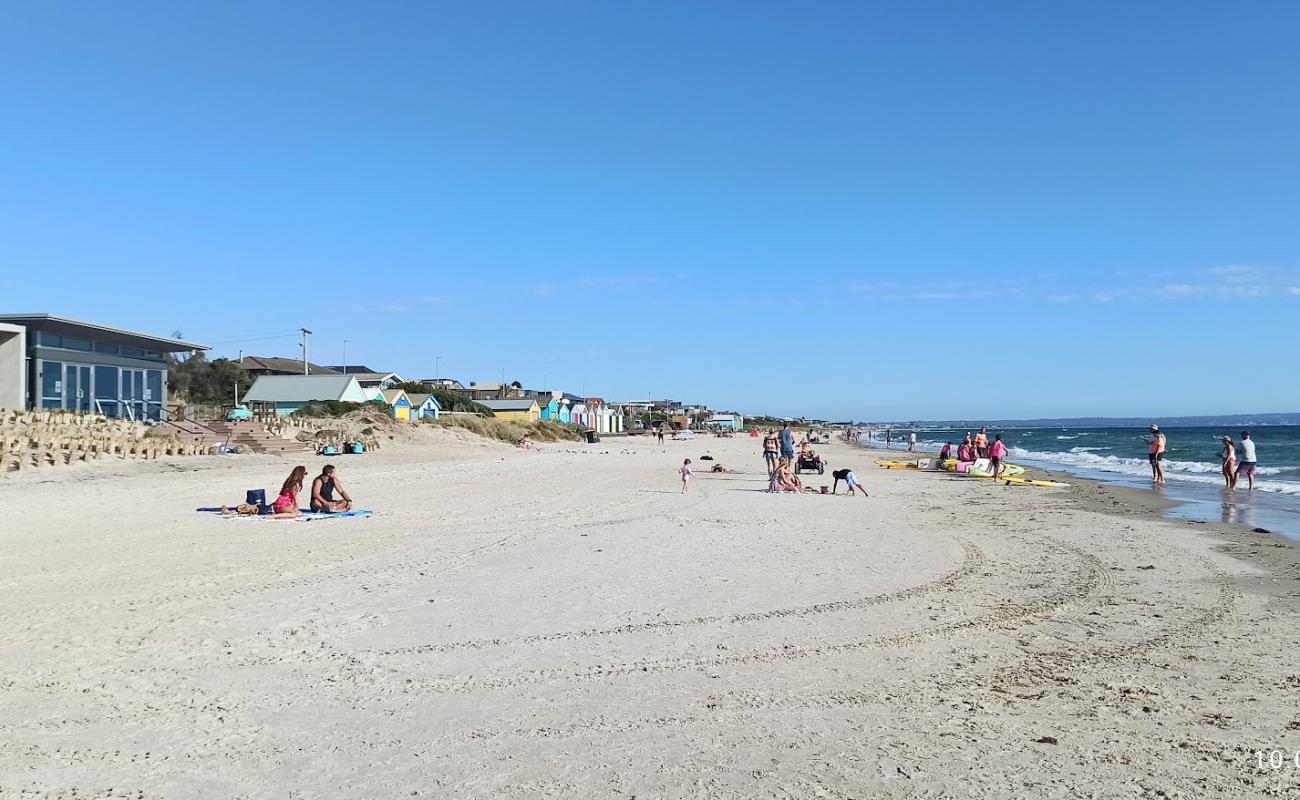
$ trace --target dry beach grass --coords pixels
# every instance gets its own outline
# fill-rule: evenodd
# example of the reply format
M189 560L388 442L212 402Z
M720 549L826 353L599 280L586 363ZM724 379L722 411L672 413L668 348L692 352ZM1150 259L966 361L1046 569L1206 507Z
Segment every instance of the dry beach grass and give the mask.
M373 519L290 522L221 519L192 509L239 500L245 488L278 486L291 463L259 456L77 466L23 475L1 485L0 604L0 795L16 797L918 797L1257 797L1293 793L1300 770L1256 770L1255 750L1300 750L1300 667L1295 666L1297 557L1284 541L1158 519L1131 497L1102 488L1030 489L873 468L870 455L838 444L824 449L834 466L855 466L872 497L769 496L754 440L559 442L528 453L465 433L422 426L414 441L337 462L343 479ZM688 496L679 495L675 467L707 452L741 473L699 475Z

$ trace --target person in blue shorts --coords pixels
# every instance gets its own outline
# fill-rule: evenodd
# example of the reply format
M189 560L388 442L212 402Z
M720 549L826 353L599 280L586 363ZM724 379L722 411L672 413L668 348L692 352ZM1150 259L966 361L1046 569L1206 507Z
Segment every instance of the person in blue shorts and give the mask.
M795 451L793 433L790 431L788 423L784 424L779 436L781 456L793 462L795 455Z
M861 485L857 477L853 471L849 469L834 470L832 474L834 479L832 494L836 493L839 481L844 480L848 486L848 494L854 494L855 489L861 492L861 494L865 499L867 496L867 491Z

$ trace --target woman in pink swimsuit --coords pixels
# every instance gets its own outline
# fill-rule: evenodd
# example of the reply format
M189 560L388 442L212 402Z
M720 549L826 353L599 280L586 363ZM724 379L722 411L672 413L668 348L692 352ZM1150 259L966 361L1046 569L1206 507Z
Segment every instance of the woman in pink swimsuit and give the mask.
M298 504L297 497L302 488L305 479L306 471L305 466L296 466L282 486L281 492L273 504L273 518L291 518L301 516L302 512Z

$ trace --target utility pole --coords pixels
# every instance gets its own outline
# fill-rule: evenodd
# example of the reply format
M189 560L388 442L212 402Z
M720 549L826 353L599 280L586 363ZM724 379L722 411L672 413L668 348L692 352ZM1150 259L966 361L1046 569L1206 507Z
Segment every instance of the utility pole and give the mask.
M440 378L440 364L441 356L435 356L435 384Z
M305 328L301 328L302 337L303 365L303 375L309 375L308 358L308 337L312 332Z
M343 352L342 356L343 372L344 374L348 374L347 347L350 340L343 339Z

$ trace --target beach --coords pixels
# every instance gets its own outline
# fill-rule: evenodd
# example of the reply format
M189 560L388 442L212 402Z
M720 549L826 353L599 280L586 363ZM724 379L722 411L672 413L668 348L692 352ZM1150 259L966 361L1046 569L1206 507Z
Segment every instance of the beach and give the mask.
M877 453L840 443L818 446L833 468L853 467L871 496L768 495L759 439L703 436L656 445L643 436L543 445L536 453L428 425L368 455L331 457L348 490L374 517L299 521L224 518L195 508L240 502L247 488L276 489L295 462L255 455L90 464L35 470L0 480L5 519L0 531L0 797L263 798L407 797L472 798L1282 797L1300 787L1300 666L1294 663L1300 595L1300 554L1289 540L1236 527L1164 518L1152 493L1076 480L1068 489L1021 487L874 466ZM1283 751L1283 767L1259 769L1256 752ZM697 475L683 496L677 470L689 456ZM804 483L831 485L830 470ZM327 458L305 459L311 477ZM712 462L740 472L708 474Z

